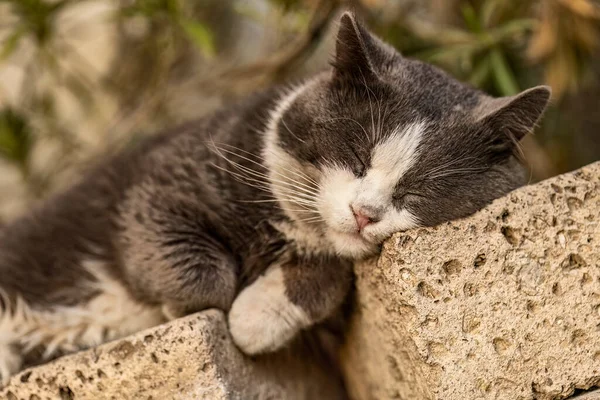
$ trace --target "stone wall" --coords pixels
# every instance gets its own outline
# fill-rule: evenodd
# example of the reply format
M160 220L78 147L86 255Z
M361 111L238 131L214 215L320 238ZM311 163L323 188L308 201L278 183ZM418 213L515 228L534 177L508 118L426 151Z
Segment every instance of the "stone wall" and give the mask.
M399 233L386 243L380 258L356 266L357 288L354 313L340 358L350 396L356 400L385 399L430 400L496 400L563 399L600 400L600 394L590 391L600 385L600 162L579 170L514 192L471 217L434 228ZM274 356L251 359L243 356L230 341L223 313L211 309L91 350L64 357L46 365L21 372L0 393L0 399L282 399L341 399L346 397L339 380L322 358L300 357L301 347Z
M161 400L290 399L343 399L345 395L341 383L322 359L297 357L297 349L293 348L271 357L263 357L256 360L245 357L236 349L229 337L224 315L220 311L207 310L93 349L64 357L45 365L28 369L13 377L5 389L0 391L0 399L5 400L104 400Z
M415 230L396 235L387 242L380 258L357 266L357 303L343 356L343 364L351 393L355 399L504 399L511 400L567 398L578 390L585 390L600 384L600 162L577 171L515 191L472 217L430 229Z

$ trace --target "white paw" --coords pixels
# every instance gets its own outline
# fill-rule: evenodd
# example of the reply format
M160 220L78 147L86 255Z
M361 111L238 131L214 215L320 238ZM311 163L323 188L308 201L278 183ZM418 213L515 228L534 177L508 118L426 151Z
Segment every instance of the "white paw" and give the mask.
M229 313L229 329L235 344L245 353L251 355L274 351L284 346L302 329L310 326L311 321L306 312L296 305L290 302L285 293L285 286L282 272L280 267L276 266L268 270L266 274L242 291L235 300Z

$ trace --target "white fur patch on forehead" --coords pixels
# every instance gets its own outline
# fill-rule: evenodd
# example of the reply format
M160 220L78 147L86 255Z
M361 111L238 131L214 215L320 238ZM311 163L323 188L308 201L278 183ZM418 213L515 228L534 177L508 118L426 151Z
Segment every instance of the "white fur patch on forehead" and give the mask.
M425 126L424 122L417 122L395 130L383 141L377 144L372 153L371 166L362 180L355 201L355 205L383 210L391 206L394 189L400 179L416 162L418 158L418 147L421 142Z
M418 147L421 142L426 125L424 122L414 122L401 128L399 127L384 140L376 145L372 153L371 168L373 170L385 174L390 183L392 182L396 183L415 163L418 157Z

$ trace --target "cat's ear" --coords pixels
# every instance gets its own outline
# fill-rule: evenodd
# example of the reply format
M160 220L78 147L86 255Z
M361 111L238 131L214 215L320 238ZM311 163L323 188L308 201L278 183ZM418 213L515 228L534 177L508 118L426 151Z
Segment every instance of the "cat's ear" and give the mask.
M500 147L509 146L520 140L533 130L543 113L548 103L551 96L551 89L547 86L539 86L525 90L517 95L491 99L485 99L477 110L479 115L478 122L491 132L502 136L496 137L494 142Z
M335 58L333 62L334 72L334 79L349 79L363 81L373 79L377 76L376 71L373 65L373 57L376 53L378 44L377 41L361 23L357 20L353 14L349 12L345 12L340 19L340 25L336 42Z

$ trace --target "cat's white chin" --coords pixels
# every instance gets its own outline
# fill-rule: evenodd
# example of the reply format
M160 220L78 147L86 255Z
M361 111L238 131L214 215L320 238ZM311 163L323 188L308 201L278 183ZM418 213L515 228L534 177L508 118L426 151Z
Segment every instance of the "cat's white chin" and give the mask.
M334 230L329 230L328 237L336 251L340 256L349 257L355 259L361 259L367 257L376 253L378 249L378 245L368 240L358 233L354 232L342 232Z

